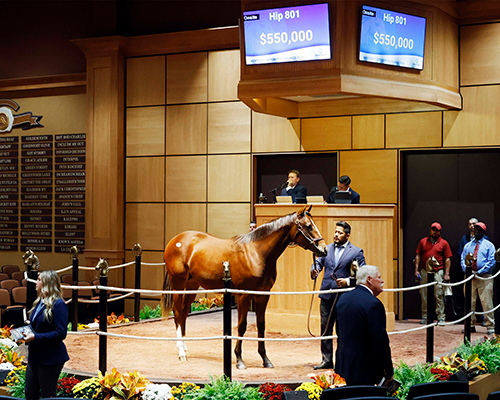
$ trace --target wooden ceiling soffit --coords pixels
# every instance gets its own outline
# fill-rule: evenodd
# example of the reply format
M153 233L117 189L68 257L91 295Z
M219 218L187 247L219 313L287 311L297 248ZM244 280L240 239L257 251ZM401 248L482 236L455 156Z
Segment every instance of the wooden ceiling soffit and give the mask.
M395 112L426 111L461 109L462 101L460 94L437 85L416 83L399 82L352 75L343 75L336 77L312 77L308 79L294 79L251 81L240 81L238 88L238 98L254 111L289 118L315 117L324 116Z
M24 98L31 97L54 96L76 94L82 94L86 93L86 73L73 74L49 76L11 79L0 80L0 98Z

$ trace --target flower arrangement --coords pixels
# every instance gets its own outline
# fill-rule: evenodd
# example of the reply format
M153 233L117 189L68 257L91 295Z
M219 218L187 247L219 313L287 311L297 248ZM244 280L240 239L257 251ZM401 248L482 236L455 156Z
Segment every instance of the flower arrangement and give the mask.
M311 400L319 400L321 394L323 390L320 386L315 383L309 382L305 382L300 385L300 386L296 388L296 391L303 390L307 391L308 393L308 398Z
M184 399L184 396L193 392L200 390L200 387L192 383L188 382L183 382L179 387L173 386L171 390L172 395L176 400L180 400Z
M322 374L319 375L312 373L307 376L315 381L315 383L323 389L333 388L337 387L346 386L346 380L332 370L330 370Z
M5 345L1 344L0 345L0 363L9 363L13 365L15 367L19 367L23 365L24 356L20 356L15 350L17 346L13 347L9 347Z
M224 306L223 305L223 295L217 295L213 298L200 298L199 300L195 301L191 304L191 312L195 311L199 311L207 309L215 308Z
M130 322L130 319L128 318L124 318L126 317L122 314L119 316L118 317L112 312L111 314L107 316L107 324L109 325L113 325ZM98 324L99 322L99 318L95 318L94 321L94 323Z
M65 376L67 377L60 378L57 385L57 396L60 397L72 397L73 393L73 389L75 385L82 382L73 376Z
M102 400L101 393L100 395L101 386L97 377L95 377L84 380L73 387L73 391L72 393L74 398L91 399Z
M139 373L137 371L120 374L114 367L111 372L107 371L104 376L99 370L98 379L101 386L100 393L104 400L127 400L138 399L141 394L150 383L149 380L144 377Z
M13 325L9 326L6 325L2 328L0 328L0 336L3 338L11 338L11 330L13 329Z
M88 327L90 326L82 323L78 323L77 325L77 329L78 331L86 329L90 328ZM68 331L71 331L72 329L72 322L69 322L67 328Z
M26 366L19 366L11 371L7 376L4 382L7 386L7 389L10 396L21 398L25 398L25 394L24 392L25 388L26 374Z
M172 398L171 387L167 384L149 384L146 388L142 394L142 400L166 400Z
M234 400L262 400L262 395L258 392L258 388L245 386L242 382L235 381L231 381L223 375L219 377L215 377L210 376L210 383L208 383L201 389L192 391L184 396L184 400L211 400L215 399Z
M286 391L292 391L288 386L269 382L266 382L260 386L258 390L261 394L264 400L283 400L283 393Z

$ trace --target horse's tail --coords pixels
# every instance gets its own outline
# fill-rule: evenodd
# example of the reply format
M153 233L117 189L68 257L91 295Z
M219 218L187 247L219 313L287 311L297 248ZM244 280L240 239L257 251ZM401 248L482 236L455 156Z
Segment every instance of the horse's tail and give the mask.
M172 293L167 293L169 294L163 294L161 300L161 304L162 316L167 318L170 312L173 308L173 297ZM168 272L167 271L165 278L163 288L163 290L167 290L171 291L172 290L172 286L169 277Z

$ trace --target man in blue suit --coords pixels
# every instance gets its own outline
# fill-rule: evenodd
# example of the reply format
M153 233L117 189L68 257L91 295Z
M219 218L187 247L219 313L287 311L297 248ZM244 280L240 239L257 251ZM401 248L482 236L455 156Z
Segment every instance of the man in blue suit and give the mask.
M337 332L338 338L336 356L336 372L345 379L348 386L359 385L371 385L378 384L383 377L388 381L393 380L393 367L389 340L386 329L386 318L385 309L381 301L377 297L383 290L383 282L380 272L377 267L368 265L359 269L357 273L357 285L355 289L342 295L337 304Z
M306 203L307 192L307 188L299 184L300 178L300 172L296 170L291 170L288 174L287 187L283 188L282 193L281 191L281 196L292 196L292 203Z
M351 180L349 176L344 175L339 178L339 185L332 188L330 193L327 199L327 203L336 203L336 194L338 191L343 192L349 192L351 196L351 200L350 204L360 204L360 195L356 192L350 187Z
M340 221L336 223L336 228L334 234L334 243L327 246L328 256L316 259L311 269L311 276L314 280L324 268L324 273L321 290L335 289L349 286L351 264L355 259L361 267L366 264L362 249L355 246L349 242L349 238L351 231L351 226L346 222ZM333 294L324 293L319 295L320 299L321 332L323 336L330 336L333 332L333 328L336 317L335 305L337 296L341 293ZM333 340L321 340L322 362L314 367L315 370L322 369L333 369Z

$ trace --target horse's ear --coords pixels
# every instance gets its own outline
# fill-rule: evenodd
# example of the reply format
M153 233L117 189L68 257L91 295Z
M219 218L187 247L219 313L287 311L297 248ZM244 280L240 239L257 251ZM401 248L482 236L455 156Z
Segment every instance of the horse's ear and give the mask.
M312 208L312 203L307 210L307 211L309 214Z
M307 206L304 206L304 208L302 210L298 212L298 216L302 216L301 217L306 213Z

